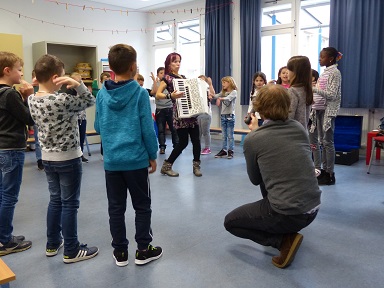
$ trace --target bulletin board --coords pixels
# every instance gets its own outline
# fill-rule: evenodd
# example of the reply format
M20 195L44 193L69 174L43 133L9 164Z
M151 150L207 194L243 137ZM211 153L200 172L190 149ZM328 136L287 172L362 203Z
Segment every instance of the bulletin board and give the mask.
M23 50L22 35L0 33L0 51L5 51L14 53L22 59L24 59L23 54Z

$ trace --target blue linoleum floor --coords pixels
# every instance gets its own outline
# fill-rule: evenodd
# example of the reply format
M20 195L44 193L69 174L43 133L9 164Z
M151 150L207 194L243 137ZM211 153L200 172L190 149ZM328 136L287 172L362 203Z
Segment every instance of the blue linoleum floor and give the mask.
M231 235L223 228L223 219L227 213L238 206L261 198L259 188L252 185L248 180L241 146L236 143L234 159L215 159L213 155L219 151L220 141L213 140L213 154L202 157L202 167L203 177L197 178L192 173L192 154L190 145L174 164L174 169L180 173L180 177L174 178L160 175L161 163L170 152L166 150L166 155L159 155L157 172L150 176L152 191L152 225L154 236L153 244L162 246L165 254L159 260L142 267L134 266L134 255L136 247L134 240L134 213L130 203L126 214L128 237L130 241L129 253L130 263L127 267L117 267L112 257L111 237L109 231L103 164L100 158L99 145L91 145L92 155L84 166L80 208L78 216L78 232L80 241L100 247L99 255L94 259L72 264L64 264L62 260L62 249L56 257L49 258L45 256L45 221L48 198L47 184L44 172L37 170L34 152L27 152L22 187L14 218L14 235L22 234L33 242L33 248L23 252L1 257L16 274L17 280L11 283L11 287L41 288L46 287L186 287L216 287L220 288L235 287L351 287L383 287L384 199L384 159L381 166L373 166L370 175L366 175L366 168L364 158L351 166L336 165L336 185L322 187L322 205L317 218L310 226L303 230L304 240L291 266L282 271L271 264L271 259L278 251Z

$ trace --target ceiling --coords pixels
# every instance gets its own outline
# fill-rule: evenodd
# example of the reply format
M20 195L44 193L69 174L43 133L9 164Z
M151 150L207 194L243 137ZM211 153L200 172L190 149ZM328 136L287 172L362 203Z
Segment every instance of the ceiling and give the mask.
M136 1L128 0L90 0L90 2L94 2L103 5L111 5L126 8L124 9L140 10L145 11L154 10L162 8L176 5L188 2L191 2L191 0L134 0Z

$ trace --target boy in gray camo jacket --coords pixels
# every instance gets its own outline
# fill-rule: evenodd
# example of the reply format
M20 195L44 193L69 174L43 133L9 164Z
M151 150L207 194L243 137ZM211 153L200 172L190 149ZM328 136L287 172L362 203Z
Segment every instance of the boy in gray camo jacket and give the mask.
M36 63L35 68L36 78L39 83L39 89L35 95L29 96L29 105L32 117L38 127L39 138L42 151L42 159L48 183L48 187L50 194L47 217L47 233L46 256L56 256L60 248L64 246L64 254L63 261L67 264L89 259L97 255L99 251L97 247L90 247L79 243L77 235L77 211L79 207L80 190L82 174L82 163L81 159L82 153L79 144L78 112L94 105L95 100L85 85L69 77L64 77L64 63L54 55L43 55ZM69 88L74 88L78 95L71 95L64 93L56 93L64 83Z

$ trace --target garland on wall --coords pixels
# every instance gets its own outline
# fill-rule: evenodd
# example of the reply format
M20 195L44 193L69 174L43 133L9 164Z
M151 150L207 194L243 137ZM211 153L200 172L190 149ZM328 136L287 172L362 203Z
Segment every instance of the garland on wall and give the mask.
M56 4L60 6L65 6L66 11L71 7L80 8L84 11L88 10L93 11L104 11L105 13L110 12L118 12L122 15L127 15L132 12L140 13L153 14L155 15L163 13L163 14L168 13L176 14L183 13L193 13L194 10L201 16L223 8L234 3L231 1L217 5L208 7L208 9L204 8L189 8L173 10L156 11L146 11L124 10L112 9L104 7L100 8L89 6L84 5L72 4L68 2L63 2L51 0L45 0L45 2L49 2L51 4ZM0 10L15 15L19 18L23 18L25 19L59 27L73 29L85 32L106 32L114 34L120 34L134 32L139 32L146 33L150 31L154 31L156 27L147 28L127 29L123 30L115 29L100 29L75 26L48 21L41 19L36 18L26 15L5 9L0 7ZM177 24L169 24L168 27L175 26ZM36 0L32 0L32 4L34 4ZM204 11L204 13L200 12Z
M138 13L155 14L153 15L162 14L167 14L165 13L176 14L182 13L186 14L188 13L192 14L195 11L201 14L201 11L206 11L202 14L206 14L217 10L229 5L232 5L234 2L230 1L216 5L209 6L208 8L184 8L174 10L152 11L143 11L123 9L113 9L105 7L98 7L83 5L75 4L68 2L64 2L53 0L44 0L52 4L56 4L60 6L65 6L66 10L73 7L82 9L83 11L87 10L94 11L115 12L119 12L122 15L129 15L129 13ZM34 0L31 1L34 3Z

